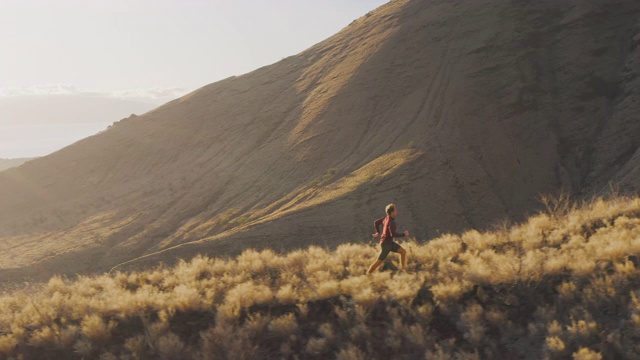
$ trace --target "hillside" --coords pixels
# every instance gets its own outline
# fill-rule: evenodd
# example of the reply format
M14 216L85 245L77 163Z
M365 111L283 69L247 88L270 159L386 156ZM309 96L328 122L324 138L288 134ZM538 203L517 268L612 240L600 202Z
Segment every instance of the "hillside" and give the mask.
M200 254L234 256L247 247L289 250L314 244L332 247L369 236L371 224L389 201L397 203L404 217L400 224L421 239L474 228L483 229L504 219L518 221L539 208L538 194L564 191L578 198L613 188L634 194L640 179L638 96L640 81L640 3L628 1L551 1L517 2L498 0L427 1L399 0L388 3L357 20L334 36L300 53L248 74L213 83L143 115L122 120L108 130L55 153L0 174L0 277L46 277L53 273L100 272L122 263L135 267L174 262Z
M333 251L314 246L284 254L248 249L235 259L199 257L171 268L159 268L142 272L119 272L72 281L56 276L38 291L0 296L0 356L45 359L116 358L125 359L157 358L168 359L261 359L265 358L350 359L426 358L431 359L637 359L640 355L637 345L640 314L640 293L636 286L640 278L640 198L621 198L605 201L600 199L575 207L565 201L547 202L547 211L533 216L524 223L485 232L472 230L459 235L446 234L423 245L410 240L401 243L409 252L408 273L397 271L397 255L390 256L382 270L368 276L364 274L378 250L363 244L343 244Z

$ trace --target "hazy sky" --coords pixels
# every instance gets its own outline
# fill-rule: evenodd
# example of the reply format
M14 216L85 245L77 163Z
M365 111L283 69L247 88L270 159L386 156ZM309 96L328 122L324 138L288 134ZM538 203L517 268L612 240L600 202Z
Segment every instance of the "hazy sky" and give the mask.
M354 20L383 4L389 0L44 0L0 0L0 134L0 158L43 156L106 128L110 124L132 113L141 114L156 106L207 84L235 75L240 75L298 53L334 34Z
M194 89L232 75L239 75L297 53L328 37L369 11L387 2L386 0L89 0L0 0L0 44L2 51L0 58L0 96L11 94L86 91L134 91L140 89L153 89L157 91L176 88Z

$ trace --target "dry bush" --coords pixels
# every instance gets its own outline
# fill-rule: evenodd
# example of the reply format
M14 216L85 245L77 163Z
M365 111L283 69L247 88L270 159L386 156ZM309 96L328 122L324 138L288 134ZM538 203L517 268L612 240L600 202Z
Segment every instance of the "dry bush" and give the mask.
M576 360L602 360L602 355L587 348L579 348L581 349L573 354L573 359Z
M546 200L546 210L523 223L482 233L474 230L458 235L448 234L424 243L409 240L402 245L409 250L408 273L396 272L398 257L391 255L386 268L368 276L364 273L378 251L365 245L345 244L333 251L315 246L285 254L249 249L234 259L197 257L171 268L70 279L55 276L37 292L15 292L0 297L0 358L202 359L311 358L379 359L396 358L463 359L497 358L600 359L605 358L640 359L640 292L636 285L640 280L640 198L619 198L606 200L598 199L577 206L564 199Z

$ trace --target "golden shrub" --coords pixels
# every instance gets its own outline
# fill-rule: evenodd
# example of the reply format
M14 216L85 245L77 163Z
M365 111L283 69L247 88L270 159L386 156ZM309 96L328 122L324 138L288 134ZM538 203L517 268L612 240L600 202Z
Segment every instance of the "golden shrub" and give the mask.
M2 354L8 357L8 356L12 354L14 349L17 345L19 340L15 339L12 335L2 335L4 336L0 336L0 354Z
M552 336L545 339L547 348L553 352L563 352L566 348L565 344L562 339L556 336Z
M600 353L593 351L588 348L580 348L577 352L573 353L573 359L576 360L602 360L602 356Z
M70 358L179 358L183 359L314 357L352 359L391 356L405 358L456 359L494 358L499 356L589 359L611 358L640 359L640 350L634 342L640 332L640 290L635 289L640 277L640 197L598 200L576 207L565 204L549 213L534 215L524 223L487 232L472 230L460 235L447 234L423 243L414 240L402 243L409 251L408 273L385 269L369 275L364 274L377 252L365 245L345 244L334 250L314 246L284 254L267 251L247 250L235 259L197 257L174 267L98 276L80 276L73 281L54 276L37 291L8 293L0 297L0 357L14 358L47 357L52 350L62 352ZM392 269L398 262L397 255L389 260Z

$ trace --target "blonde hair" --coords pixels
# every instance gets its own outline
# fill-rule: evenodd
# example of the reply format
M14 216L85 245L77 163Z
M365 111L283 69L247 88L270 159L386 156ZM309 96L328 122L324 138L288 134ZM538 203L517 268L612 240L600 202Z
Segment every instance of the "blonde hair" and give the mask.
M395 206L394 204L390 204L386 206L385 210L387 215L389 215L395 211Z

